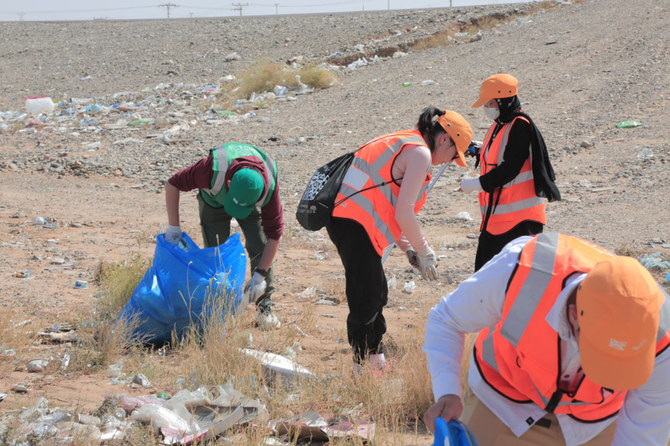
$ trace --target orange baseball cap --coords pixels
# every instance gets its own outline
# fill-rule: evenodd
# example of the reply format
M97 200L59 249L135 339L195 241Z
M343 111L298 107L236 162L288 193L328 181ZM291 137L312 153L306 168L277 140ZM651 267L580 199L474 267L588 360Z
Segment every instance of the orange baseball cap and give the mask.
M579 346L582 365L585 374L590 380L603 387L615 390L627 390L639 387L648 380L652 372L654 365L661 307L665 298L651 274L634 257L616 256L596 264L583 280L577 292L576 301L578 322L580 331Z
M518 80L514 77L508 74L495 74L484 80L480 88L479 98L472 106L474 109L480 107L493 99L500 98L506 98L515 96L518 91Z
M473 133L470 125L465 118L457 112L449 110L445 110L445 114L438 118L438 122L454 142L456 146L458 157L455 161L460 167L466 167L465 154L472 140L472 135Z

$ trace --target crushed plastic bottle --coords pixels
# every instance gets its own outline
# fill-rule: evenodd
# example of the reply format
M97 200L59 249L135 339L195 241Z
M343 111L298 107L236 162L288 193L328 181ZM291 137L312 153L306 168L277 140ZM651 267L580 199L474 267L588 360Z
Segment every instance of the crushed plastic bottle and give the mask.
M617 128L632 128L637 127L642 125L643 124L637 121L621 121L623 122L618 122L616 125Z
M402 82L402 87L408 87L412 85L412 83L410 82L404 82L403 84Z

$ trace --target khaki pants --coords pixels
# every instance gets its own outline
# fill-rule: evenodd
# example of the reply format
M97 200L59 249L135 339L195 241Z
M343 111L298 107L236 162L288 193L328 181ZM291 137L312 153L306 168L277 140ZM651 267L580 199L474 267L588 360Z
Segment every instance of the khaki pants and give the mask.
M545 427L534 425L520 437L516 437L510 429L474 395L470 395L466 400L464 411L460 420L468 426L475 436L481 446L551 446L566 445L557 418L552 414L548 414L545 418L551 422L550 426ZM613 440L617 422L614 422L590 441L583 446L610 446Z
M209 206L198 194L200 220L205 248L217 246L225 242L230 235L230 224L232 217L228 215L223 207L217 208ZM251 274L256 269L264 250L266 243L266 238L262 228L262 222L260 208L256 207L246 219L236 219L244 235L245 246L248 255ZM270 267L265 278L267 286L264 294L257 299L256 303L259 307L268 308L271 304L271 296L274 291L273 268Z

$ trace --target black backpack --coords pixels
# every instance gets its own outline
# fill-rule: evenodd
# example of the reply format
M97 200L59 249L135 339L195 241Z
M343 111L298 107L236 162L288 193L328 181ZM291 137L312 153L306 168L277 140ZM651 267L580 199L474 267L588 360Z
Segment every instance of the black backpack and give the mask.
M335 205L335 200L345 175L354 157L354 151L341 156L333 160L316 170L309 182L298 205L296 217L301 226L307 230L316 231L327 225L330 221L332 212Z

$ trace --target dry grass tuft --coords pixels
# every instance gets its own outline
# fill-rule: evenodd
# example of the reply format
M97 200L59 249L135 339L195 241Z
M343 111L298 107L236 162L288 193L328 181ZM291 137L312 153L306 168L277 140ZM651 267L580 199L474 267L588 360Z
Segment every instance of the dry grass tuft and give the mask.
M260 93L273 91L274 87L278 85L284 86L290 89L295 89L300 87L300 83L305 84L308 88L323 89L328 88L337 84L337 77L334 72L320 66L311 65L297 69L287 65L275 63L271 61L262 61L257 63L245 71L237 78L236 87L231 90L231 94L235 97L247 99L253 93Z
M134 255L129 261L114 263L100 263L95 274L95 279L100 285L103 294L98 303L98 309L102 317L113 316L117 316L131 297L132 293L149 267L151 261L138 255Z
M334 72L318 66L316 65L308 65L310 66L303 67L297 70L297 75L300 75L300 81L308 86L308 87L316 89L326 89L338 84L338 78Z

